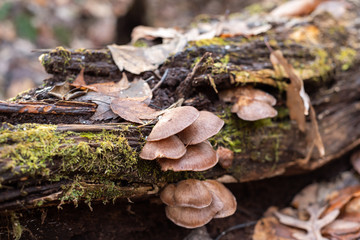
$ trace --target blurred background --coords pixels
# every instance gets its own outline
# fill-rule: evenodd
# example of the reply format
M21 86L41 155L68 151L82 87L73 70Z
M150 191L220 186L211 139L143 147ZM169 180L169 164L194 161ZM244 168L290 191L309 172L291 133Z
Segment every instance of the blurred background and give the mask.
M175 0L54 0L50 1L44 0L0 0L0 100L11 98L23 91L41 84L43 80L48 77L37 58L41 54L35 49L51 49L61 45L67 48L102 48L111 43L124 44L129 42L132 29L138 25L144 25L158 27L176 27L183 28L189 26L196 16L203 14L210 15L222 15L228 10L236 12L257 1L255 0L183 0L179 1ZM256 10L256 4L251 6Z

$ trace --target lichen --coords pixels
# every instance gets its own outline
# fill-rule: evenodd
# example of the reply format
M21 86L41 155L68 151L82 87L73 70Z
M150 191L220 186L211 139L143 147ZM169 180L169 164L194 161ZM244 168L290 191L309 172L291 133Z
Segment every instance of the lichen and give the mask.
M357 53L356 50L353 49L348 47L342 47L338 53L336 55L335 53L335 58L339 63L340 66L341 64L341 70L344 71L348 70L353 64L356 58Z

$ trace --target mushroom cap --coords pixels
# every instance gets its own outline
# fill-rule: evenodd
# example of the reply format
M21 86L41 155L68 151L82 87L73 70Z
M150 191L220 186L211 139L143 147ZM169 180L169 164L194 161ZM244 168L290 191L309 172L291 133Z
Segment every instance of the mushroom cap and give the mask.
M193 179L181 180L177 185L171 184L164 188L160 195L161 200L167 205L170 206L191 207L194 208L202 208L206 207L210 205L212 201L212 196L210 192L204 184L199 180Z
M188 179L179 182L174 193L174 199L175 201L177 206L189 207L198 208L202 208L206 207L210 205L212 201L212 196L210 192L207 188L202 182L202 181L194 179Z
M174 184L169 184L164 188L160 194L160 198L164 204L171 206L175 206L176 204L174 198L174 194L176 187L176 185Z
M265 92L259 89L256 89L251 86L248 86L244 87L238 87L234 89L229 89L222 91L219 93L219 97L222 101L227 102L236 102L237 97L245 96L250 98L251 99L262 101L267 103L273 106L276 104L276 100L272 95Z
M240 87L236 89L236 95L239 96L245 96L250 98L256 100L268 103L269 105L273 106L276 104L276 100L272 95L265 92L259 89L256 89L251 86L246 86L248 87Z
M254 100L244 96L238 98L237 102L235 103L231 109L231 112L236 112L239 118L249 121L254 121L262 119L267 118L275 117L277 115L277 111L267 103L262 101Z
M234 196L224 185L219 182L215 180L207 180L202 182L206 185L210 192L211 192L218 197L223 204L224 207L214 215L214 218L223 218L231 215L234 214L237 208L237 204L236 200Z
M176 108L170 110L163 115L158 122L153 128L150 134L147 139L149 141L157 141L166 138L170 137L172 135L176 134L184 129L193 123L199 116L199 111L195 108L191 106L184 106Z
M166 206L165 211L168 218L172 221L179 226L187 228L195 228L200 227L210 222L214 215L222 209L224 208L223 204L219 198L213 194L212 195L213 200L210 205L204 208L181 207L171 206Z
M218 155L219 160L219 164L225 169L226 169L232 166L233 161L234 157L234 152L231 150L227 148L220 146L216 151Z
M224 121L214 114L210 112L206 111L200 111L200 115L199 116L190 126L186 128L182 131L177 134L184 144L187 145L191 144L192 145L200 143L204 141L214 135L218 133L223 126L224 125Z
M182 157L186 153L186 149L183 143L177 136L174 135L169 137L168 138L157 141L148 141L144 146L139 156L143 159L149 160L153 160L157 158L161 158L178 159Z
M176 171L203 171L215 166L218 161L218 157L215 150L214 150L209 142L207 141L194 145L187 146L187 150L184 156L179 159L174 160L168 159L157 159L163 171L171 170Z

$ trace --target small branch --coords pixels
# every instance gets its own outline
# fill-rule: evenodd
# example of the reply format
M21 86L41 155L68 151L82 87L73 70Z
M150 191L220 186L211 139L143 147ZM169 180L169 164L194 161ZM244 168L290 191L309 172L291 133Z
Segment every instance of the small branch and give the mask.
M58 114L77 115L93 113L96 111L96 104L90 103L79 102L69 101L62 101L55 103L33 102L23 102L15 103L0 101L0 113L16 113L47 114Z
M205 58L206 59L212 55L212 53L208 52L206 52L195 65L191 72L188 74L184 81L182 81L176 90L176 95L177 93L178 98L184 98L186 99L191 93L191 82L201 65Z

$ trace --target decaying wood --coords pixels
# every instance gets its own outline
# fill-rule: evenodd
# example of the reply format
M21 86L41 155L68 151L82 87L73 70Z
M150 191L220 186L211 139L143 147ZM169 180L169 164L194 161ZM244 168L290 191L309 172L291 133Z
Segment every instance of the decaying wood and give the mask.
M320 133L324 142L326 154L322 159L315 150L309 162L298 161L306 156L309 151L306 136L285 116L277 118L272 121L263 121L251 123L240 120L226 111L226 106L218 100L215 91L225 89L241 84L250 84L265 89L278 97L278 108L285 108L284 89L286 85L286 79L276 78L269 59L269 51L262 37L256 37L247 40L243 37L233 37L227 47L217 44L190 45L186 50L172 57L159 68L160 73L168 71L168 76L161 86L154 91L153 105L164 108L175 102L179 94L175 94L185 85L180 81L186 81L186 89L191 88L193 94L183 93L179 96L186 96L185 104L212 111L229 120L222 131L212 141L219 146L229 147L237 140L236 146L231 147L236 150L233 166L226 170L218 166L201 173L183 173L161 172L156 162L137 159L128 166L129 157L120 143L104 145L107 133L126 139L127 151L138 154L153 125L138 126L116 119L110 123L100 123L89 120L95 109L95 104L69 101L64 104L48 95L49 90L55 83L73 80L83 67L87 83L121 80L122 74L112 60L108 50L69 50L58 48L42 56L42 62L47 72L53 75L44 88L33 90L27 94L25 102L24 94L17 98L18 102L0 102L0 118L3 122L1 128L11 134L0 142L0 176L1 180L0 199L0 211L28 207L35 207L41 204L58 204L69 201L97 201L121 198L140 197L145 198L156 194L165 184L190 177L217 179L226 175L231 175L234 181L243 182L286 174L292 174L315 169L360 145L360 104L359 100L360 78L360 71L354 68L345 72L340 71L341 63L335 57L340 48L336 50L299 42L286 43L286 36L272 32L267 36L277 42L271 46L282 50L286 58L298 66L305 66L304 75L308 77L305 82L305 88L309 93L317 113ZM27 144L28 138L11 139L34 127L35 137L30 142L39 144L40 148L33 151L43 151L42 146L48 144L39 136L43 133L50 133L61 137L59 144L52 150L60 153L37 168L31 165L24 152L21 161L11 151L22 144ZM95 164L93 168L66 164L70 155L62 155L61 149L72 147L80 148L85 146L92 153L99 153L98 157L85 164ZM120 154L123 158L124 166L120 166L108 175L108 169L99 169L94 162L101 161L105 154ZM210 64L217 62L227 54L229 63L226 68L216 69ZM196 58L205 55L207 59L211 55L211 62L201 61L196 63ZM323 27L320 22L319 27L326 37L329 26ZM48 117L45 113L57 114L62 117L57 119ZM329 52L328 57L320 59L319 52ZM145 79L154 74L146 72L140 76ZM11 126L20 123L37 123L40 125L21 125ZM54 103L38 102L45 99L52 99ZM158 81L150 80L150 85L155 86ZM74 119L71 114L84 115ZM336 41L336 38L327 38L328 42ZM74 197L75 190L81 193ZM59 124L50 128L48 124ZM129 79L133 78L133 74L128 74ZM241 40L246 43L237 45ZM95 140L90 136L98 136ZM80 133L92 133L88 135Z

